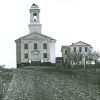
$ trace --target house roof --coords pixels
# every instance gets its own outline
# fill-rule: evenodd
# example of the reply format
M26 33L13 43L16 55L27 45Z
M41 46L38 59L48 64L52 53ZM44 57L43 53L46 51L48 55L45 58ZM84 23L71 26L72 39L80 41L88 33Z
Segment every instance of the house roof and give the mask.
M92 46L91 45L81 41L79 41L75 43L71 43L73 44L68 46L62 46L61 48L61 52L62 50L63 49L69 49L70 46L90 46L92 49Z
M47 38L52 40L56 40L57 39L53 39L53 38L40 33L30 33L30 34L23 36L15 40L15 42L20 40L23 39L24 39L28 37L36 34L36 35Z
M91 45L81 41L79 41L75 43L71 43L73 44L69 46L71 46L82 45L84 45L91 46Z

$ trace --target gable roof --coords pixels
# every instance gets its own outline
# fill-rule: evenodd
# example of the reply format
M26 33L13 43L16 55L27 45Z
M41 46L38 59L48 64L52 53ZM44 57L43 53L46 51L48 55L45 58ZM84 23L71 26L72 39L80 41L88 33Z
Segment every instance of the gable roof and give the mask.
M52 37L47 36L43 34L37 33L30 33L30 34L23 36L15 40L15 42L22 39L25 39L30 36L36 35L47 38L53 40L57 40L52 38Z
M91 46L91 45L81 41L79 41L75 43L71 43L73 44L69 46L71 46L82 45L84 45Z

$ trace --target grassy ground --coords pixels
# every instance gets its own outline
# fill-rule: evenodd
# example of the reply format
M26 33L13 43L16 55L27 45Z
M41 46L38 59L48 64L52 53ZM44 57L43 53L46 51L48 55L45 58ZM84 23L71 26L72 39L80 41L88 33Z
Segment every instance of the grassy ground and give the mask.
M0 69L0 100L2 100L2 98L8 89L10 83L12 79L13 75L12 69L8 69L4 68L6 69Z
M100 100L100 90L98 82L99 81L100 77L98 75L95 79L96 76L92 74L88 74L84 73L81 74L74 71L74 72L70 70L68 71L64 71L57 69L50 67L52 68L49 68L41 66L37 66L35 67L25 68L21 69L17 69L15 73L14 74L12 81L9 86L8 91L5 96L4 100ZM95 82L96 80L97 82ZM91 80L93 81L90 81Z

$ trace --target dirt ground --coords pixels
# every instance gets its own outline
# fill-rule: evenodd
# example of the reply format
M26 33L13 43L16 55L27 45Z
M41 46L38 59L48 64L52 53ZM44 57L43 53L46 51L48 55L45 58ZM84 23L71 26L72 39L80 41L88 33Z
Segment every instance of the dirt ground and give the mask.
M51 67L51 68L40 66L35 66L37 67L32 67L20 69L16 70L13 77L12 81L9 86L8 91L5 95L5 96L4 100L100 100L100 88L98 84L99 83L88 81L86 80L91 80L95 79L95 75L89 75L82 73L84 74L80 74L72 71L60 71ZM97 78L95 81L99 81Z

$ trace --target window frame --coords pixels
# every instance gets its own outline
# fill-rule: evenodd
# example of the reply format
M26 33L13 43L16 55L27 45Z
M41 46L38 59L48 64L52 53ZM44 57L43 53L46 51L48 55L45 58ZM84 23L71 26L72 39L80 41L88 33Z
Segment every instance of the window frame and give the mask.
M69 50L65 50L65 55L67 55L68 51Z
M24 49L28 49L28 43L25 43L24 45Z
M34 49L38 49L38 44L36 43L34 43Z
M87 52L88 51L88 47L85 47L85 52Z
M45 42L43 45L43 49L47 49L47 44Z
M27 59L28 59L28 53L24 53L24 58Z
M47 53L43 53L43 58L47 58Z
M76 52L76 47L74 47L74 52Z
M82 47L79 47L79 52L82 52Z
M37 21L37 13L33 13L33 21Z

